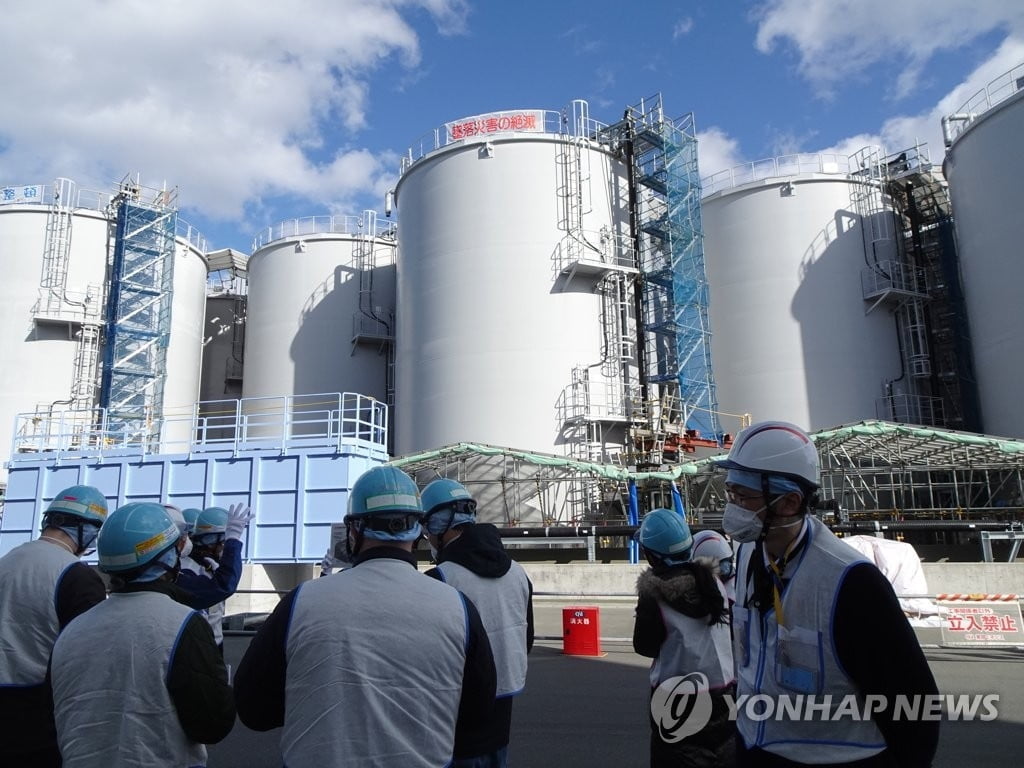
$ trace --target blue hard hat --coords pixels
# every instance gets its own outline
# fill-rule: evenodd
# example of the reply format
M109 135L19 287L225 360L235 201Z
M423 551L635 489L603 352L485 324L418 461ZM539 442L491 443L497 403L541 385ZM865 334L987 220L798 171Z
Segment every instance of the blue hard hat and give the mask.
M396 467L384 465L374 467L365 472L356 480L349 494L346 520L395 518L394 523L384 526L366 526L362 529L365 536L381 540L412 541L419 537L421 530L419 520L423 511L419 491L411 477Z
M476 503L467 489L459 482L444 477L430 482L422 492L422 501L424 512L424 524L429 532L435 535L442 535L449 529L475 521ZM451 515L438 515L441 511L451 508Z
M650 511L643 519L638 534L639 543L646 550L652 553L677 560L687 560L693 544L693 539L688 525L680 515L669 509L659 508Z
M228 510L218 507L210 507L201 511L197 517L194 527L192 535L197 536L202 536L208 534L226 534L228 518Z
M195 508L187 508L181 511L186 524L186 529L189 534L193 533L195 528L196 522L202 511L202 510Z
M161 504L149 502L133 502L114 510L101 528L97 542L97 550L100 571L114 574L134 571L154 561L178 542L180 535L179 528Z
M98 526L102 525L108 515L107 499L97 488L86 485L76 485L65 489L57 493L46 509L44 514L57 513L74 516Z

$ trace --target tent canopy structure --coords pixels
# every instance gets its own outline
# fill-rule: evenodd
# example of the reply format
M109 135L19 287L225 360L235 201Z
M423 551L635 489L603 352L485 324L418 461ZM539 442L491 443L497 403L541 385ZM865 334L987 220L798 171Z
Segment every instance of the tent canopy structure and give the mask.
M945 519L959 514L1013 519L1021 517L1024 500L1024 441L879 421L861 421L812 434L822 465L822 495L850 515L894 519L906 516ZM507 526L624 522L626 517L629 484L632 480L647 498L647 508L669 505L672 485L680 489L688 513L699 522L713 522L724 507L722 473L715 471L715 463L726 455L722 453L647 471L477 443L461 443L393 459L390 463L409 472L422 485L441 475L463 482L478 499L483 519Z

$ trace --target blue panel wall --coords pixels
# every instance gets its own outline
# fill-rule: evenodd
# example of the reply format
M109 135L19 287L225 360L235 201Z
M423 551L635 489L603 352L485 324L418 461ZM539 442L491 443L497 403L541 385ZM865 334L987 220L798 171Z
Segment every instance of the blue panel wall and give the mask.
M154 454L143 456L88 458L54 461L35 459L14 460L10 463L6 501L0 528L0 556L16 546L38 536L43 509L61 489L77 484L94 485L107 497L111 509L132 501L152 501L199 508L246 503L255 513L242 550L248 563L320 562L330 544L330 525L342 521L352 483L367 469L384 463L388 457L379 451L332 452L322 447L307 450L293 449L286 454L257 451L218 455Z

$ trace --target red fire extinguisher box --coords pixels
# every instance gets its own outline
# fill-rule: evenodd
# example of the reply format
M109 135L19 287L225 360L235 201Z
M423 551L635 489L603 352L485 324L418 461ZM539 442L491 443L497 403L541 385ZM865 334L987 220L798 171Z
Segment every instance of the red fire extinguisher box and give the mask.
M599 607L590 607L574 606L563 608L563 653L567 655L594 656L601 656L600 639Z

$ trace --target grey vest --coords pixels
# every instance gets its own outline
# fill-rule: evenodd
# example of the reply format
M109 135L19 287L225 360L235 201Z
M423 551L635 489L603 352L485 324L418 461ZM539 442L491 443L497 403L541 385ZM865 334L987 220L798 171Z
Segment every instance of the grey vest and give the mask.
M499 578L485 578L454 562L440 563L437 568L444 580L467 596L475 605L480 615L492 649L497 675L497 697L512 696L521 692L525 686L527 667L526 633L527 629L527 611L530 594L529 580L523 568L513 560L508 572Z
M468 619L463 597L454 589L422 574L403 560L378 557L333 575L303 583L294 598L286 645L285 721L281 740L284 763L291 768L329 764L335 768L392 765L414 768L440 768L451 760L466 658Z
M80 560L62 547L42 539L38 539L18 546L0 560L0 686L23 687L40 685L44 683L49 657L60 630L56 607L56 594L59 583L65 571Z
M52 677L57 732L64 768L151 768L158 765L179 768L206 765L206 747L191 741L183 731L166 685L174 647L185 624L194 611L157 592L113 593L107 600L73 620L58 639L53 652Z
M657 658L653 661L650 672L650 681L653 689L668 678L700 671L707 677L709 690L714 690L723 688L735 681L730 629L728 624L709 625L707 617L695 618L684 615L658 598L658 603L666 630L666 636ZM727 601L724 589L716 577L715 582L722 594L723 600Z
M763 694L773 699L784 695L789 702L815 697L814 702L821 703L831 694L831 704L808 720L789 716L752 721L743 705L738 710L737 727L748 748L757 747L794 761L820 763L851 762L867 758L884 750L887 744L874 721L847 717L829 719L839 709L843 696L858 693L836 658L832 630L835 599L844 574L851 566L866 560L836 537L814 517L808 518L807 540L797 558L788 564L784 575L789 581L781 600L786 625L780 629L773 609L764 615L764 633L756 609L746 607L751 591L748 581L748 566L755 549L754 544L742 544L737 556L736 601L733 611L735 659L738 677L737 696Z

